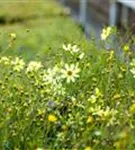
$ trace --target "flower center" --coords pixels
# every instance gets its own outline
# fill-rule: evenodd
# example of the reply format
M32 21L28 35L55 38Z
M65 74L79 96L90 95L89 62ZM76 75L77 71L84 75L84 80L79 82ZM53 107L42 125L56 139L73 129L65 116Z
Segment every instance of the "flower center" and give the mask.
M72 71L68 71L67 74L70 76L73 74Z

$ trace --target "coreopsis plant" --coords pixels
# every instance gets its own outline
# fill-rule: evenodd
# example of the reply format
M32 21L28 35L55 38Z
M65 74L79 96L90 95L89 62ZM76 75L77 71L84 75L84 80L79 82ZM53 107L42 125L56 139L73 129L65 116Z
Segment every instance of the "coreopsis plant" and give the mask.
M128 149L126 150L134 149L135 127L135 95L134 88L135 82L134 78L135 74L135 62L134 57L128 58L124 55L128 55L129 47L125 46L123 51L123 44L121 47L123 58L122 60L118 57L115 49L111 49L108 51L104 51L96 55L86 51L74 44L67 44L62 46L54 57L43 61L37 60L33 60L27 61L21 57L5 56L0 56L0 69L1 67L0 77L0 149L4 150L7 149L18 149L22 150L27 149L33 150L34 149L57 149L75 149L80 150L84 149L91 150L100 150ZM107 39L112 35L109 27L106 32L104 31L103 39Z
M61 77L66 79L67 83L74 82L75 82L75 78L78 78L79 76L78 72L79 73L80 72L80 68L78 68L78 64L74 65L74 64L67 65L69 64L65 64L65 69L62 69L61 72L62 73Z

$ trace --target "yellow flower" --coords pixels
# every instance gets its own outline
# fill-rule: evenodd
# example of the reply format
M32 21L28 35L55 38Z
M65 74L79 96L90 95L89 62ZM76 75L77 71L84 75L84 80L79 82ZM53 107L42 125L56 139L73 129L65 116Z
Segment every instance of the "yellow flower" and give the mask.
M92 123L93 121L93 117L92 116L88 116L87 123Z
M123 48L124 52L128 52L129 50L129 45L126 44L126 46L125 44Z
M122 132L119 133L119 138L122 139L127 139L129 136L129 132L130 132L129 128L124 129Z
M120 66L120 70L123 72L126 72L126 67L124 66Z
M9 47L11 47L16 39L16 34L15 33L11 33L9 34L10 38Z
M96 97L101 97L102 95L102 94L98 88L95 88L95 91Z
M116 148L116 150L126 150L127 142L127 140L119 139L121 140L116 141L114 144L114 145Z
M57 117L55 115L51 114L48 116L48 121L53 122L57 121Z
M16 38L16 34L14 33L10 33L10 37L15 40Z
M91 150L93 149L89 146L84 149L85 150Z
M111 34L112 30L112 28L110 27L106 27L108 28L105 28L102 30L101 37L102 40L106 40L109 35Z
M112 61L114 58L115 54L114 50L111 50L109 54L109 56L107 60L108 61Z
M115 94L112 99L115 100L117 100L121 98L121 95L119 94Z
M131 105L129 110L131 114L132 113L135 113L135 103Z

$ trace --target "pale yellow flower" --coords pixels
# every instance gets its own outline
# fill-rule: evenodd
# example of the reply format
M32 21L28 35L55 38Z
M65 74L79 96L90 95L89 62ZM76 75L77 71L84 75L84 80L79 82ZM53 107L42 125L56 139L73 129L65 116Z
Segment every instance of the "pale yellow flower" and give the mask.
M101 91L97 88L95 88L95 93L96 97L98 97L102 96L102 95Z
M108 38L112 31L112 28L110 27L106 27L108 28L103 28L101 35L101 39L104 40L106 40Z
M11 61L11 65L13 66L13 70L16 71L20 72L22 69L23 71L23 69L25 65L25 61L24 63L23 59L21 59L18 57L15 58L15 59Z
M63 69L61 70L62 76L61 77L66 79L67 81L67 83L74 82L75 82L75 79L79 77L78 73L80 72L80 68L79 70L78 65L77 63L76 65L72 64L71 65L65 64L65 69Z
M82 52L79 56L80 61L82 59L83 59L85 54L83 53Z
M16 34L15 33L11 33L9 34L12 39L16 39Z
M133 67L135 67L135 59L132 59L132 62L129 64Z
M38 71L42 66L41 62L33 61L31 61L28 65L26 71L27 72Z
M135 59L132 59L132 63L131 61L130 65L132 68L131 67L130 71L133 75L134 79L135 77Z
M115 54L114 50L111 50L109 54L109 56L107 60L108 61L112 61L114 58Z
M62 48L66 51L69 51L71 54L79 52L80 49L76 46L78 45L73 45L69 44L67 45L63 44Z
M35 150L45 150L42 148L38 148Z
M103 118L108 118L106 117L112 116L116 114L117 114L117 110L111 109L109 109L111 108L107 106L105 110L102 109L97 112L97 116L98 115Z
M79 52L80 49L76 46L78 45L73 45L72 47L72 51L75 53Z
M56 65L54 68L48 68L48 69L44 71L43 80L45 82L50 84L54 84L58 81L56 80L60 80L60 77L57 75L59 71L59 69Z
M63 44L62 48L66 51L70 51L72 47L72 45L70 44L67 45Z
M93 112L92 115L96 115L103 121L108 121L107 126L112 125L110 124L116 123L116 116L118 112L118 111L112 108L112 109L109 107L108 106L104 109L101 108L101 106L98 106L90 110Z
M0 58L0 63L3 63L5 65L9 65L11 63L9 58L5 56L4 56Z
M96 103L97 99L98 98L94 95L91 95L89 99L87 100L92 104Z
M134 79L135 77L135 68L131 68L133 69L130 69L130 71L133 75Z

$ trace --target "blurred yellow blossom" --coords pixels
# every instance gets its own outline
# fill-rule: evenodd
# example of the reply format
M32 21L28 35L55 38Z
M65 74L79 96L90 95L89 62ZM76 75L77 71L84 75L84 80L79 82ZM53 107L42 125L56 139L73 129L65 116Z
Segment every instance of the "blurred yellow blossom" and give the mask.
M101 91L97 88L95 88L95 93L96 97L98 97L102 96L102 95Z
M10 33L9 35L11 38L15 40L16 38L16 33Z
M48 121L53 122L57 121L57 117L55 115L51 114L48 116Z
M11 61L11 65L13 66L13 70L16 71L20 72L22 69L23 71L23 69L25 65L25 61L24 63L23 59L21 59L18 57L15 58L15 59Z
M132 62L129 64L133 67L135 67L135 59L132 59Z
M112 28L110 27L106 27L108 28L103 28L101 35L101 39L104 40L106 40L109 35L111 34L112 30Z
M69 51L71 54L79 52L80 49L76 46L78 45L74 45L68 44L67 45L63 44L62 48L66 51Z
M112 98L113 100L117 100L121 98L121 95L119 94L115 94Z
M26 71L27 72L38 71L42 66L41 62L33 61L31 61L28 65Z
M133 69L130 69L130 71L133 75L134 79L135 77L135 68L131 68Z
M93 121L93 117L92 116L88 116L87 123L92 123Z
M85 54L83 53L82 52L79 56L80 61L82 59L83 59Z
M35 150L45 150L42 148L38 148Z
M58 71L59 73L59 69L56 65L54 68L49 68L46 70L44 70L43 80L48 83L56 83L56 78Z
M123 140L119 140L115 142L114 145L116 148L116 150L126 150L125 147L125 141Z
M111 50L109 54L109 56L107 60L108 61L112 61L114 58L115 54L114 50Z
M127 44L126 45L125 44L123 48L124 52L129 52L129 45Z
M85 150L91 150L93 149L89 146L84 149Z
M130 107L129 109L130 113L135 113L135 103L133 103Z
M10 63L10 59L8 57L4 56L0 58L0 63L3 63L5 65L9 65Z
M112 109L108 106L104 109L102 109L99 105L98 107L94 107L96 108L92 110L92 109L90 110L94 112L91 114L96 115L103 121L107 121L107 126L108 126L114 123L115 122L116 124L116 115L118 112L118 111L112 108Z
M124 66L120 66L120 70L123 72L126 72L126 67Z

